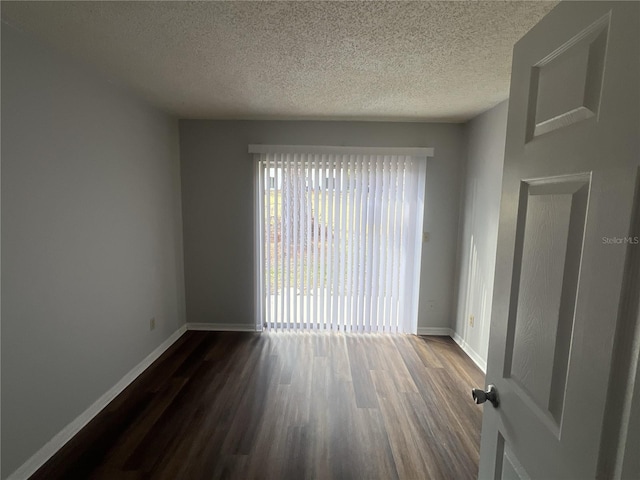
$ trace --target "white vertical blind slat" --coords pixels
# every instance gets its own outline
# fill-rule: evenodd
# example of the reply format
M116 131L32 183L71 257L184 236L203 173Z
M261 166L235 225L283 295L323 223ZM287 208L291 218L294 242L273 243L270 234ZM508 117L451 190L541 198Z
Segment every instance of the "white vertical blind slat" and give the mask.
M401 230L402 208L402 201L403 163L402 157L399 157L396 166L396 177L394 219L394 231L393 240L394 244L393 255L394 255L393 262L394 266L393 277L393 311L391 315L392 327L392 331L397 332L399 324L399 299L400 263L400 248Z
M358 331L365 331L365 319L366 313L365 304L367 297L365 282L365 260L367 240L365 225L367 220L366 215L366 211L367 197L366 199L368 177L367 168L367 163L363 155L361 166L362 168L360 182L359 209L359 231L358 238L359 242L358 249L359 254L358 277L358 296L357 294L358 306L357 310L358 316Z
M289 300L289 285L290 259L287 251L289 242L290 224L286 220L289 213L289 208L287 204L286 197L288 189L289 162L290 154L285 154L283 160L283 181L281 191L281 205L283 214L281 218L281 223L283 235L281 239L283 268L283 292L282 296L283 302L283 324L285 320L287 329L291 329L291 320Z
M379 295L378 308L379 331L387 331L387 318L385 315L386 290L385 292L387 268L386 260L388 257L387 253L388 221L388 212L389 208L387 200L389 187L388 182L388 170L389 156L384 156L382 164L382 189L380 197L381 207L380 232L380 257L379 274L377 278Z
M311 287L311 275L312 243L311 238L312 230L312 226L311 222L312 218L311 177L310 179L311 169L310 167L311 155L304 155L305 189L305 196L307 200L305 203L306 227L306 280L305 299L306 303L305 322L305 329L309 330L311 319L311 301L310 297Z
M296 163L296 199L297 197L296 206L297 211L296 216L297 222L297 247L295 255L297 260L296 280L296 304L297 328L300 329L304 328L304 306L303 304L305 280L304 275L304 245L305 237L304 232L305 228L304 203L304 173L302 169L302 155L298 155L298 159Z
M295 285L296 313L296 329L304 329L304 290L305 286L304 263L305 229L306 221L304 207L305 202L304 187L303 154L298 154L296 162L296 212L295 216L297 225L297 230L296 239L297 246L295 254L297 261Z
M265 226L267 242L263 242L264 247L265 263L263 268L265 277L264 292L265 316L264 323L268 328L272 328L271 321L271 279L270 275L271 269L270 257L271 235L271 203L270 198L271 190L271 185L270 181L271 177L269 165L269 156L265 154L260 154L261 169L265 179L262 186L265 190L264 200L265 210L264 214L265 220Z
M401 249L406 252L410 245L410 236L412 228L412 224L410 221L410 209L408 205L403 205ZM415 188L415 184L411 175L406 175L411 166L411 159L405 156L405 183L403 191L405 197L413 198ZM407 286L408 259L406 255L401 255L400 270L400 291L404 292ZM399 329L403 330L407 322L408 302L400 302L400 310Z
M349 156L343 155L342 161L340 189L341 207L341 242L340 251L341 255L339 280L340 278L340 305L339 310L340 320L339 324L342 331L346 331L347 277L347 238L349 233L347 228L348 208L347 209L349 192L348 185L348 176L352 173L349 169Z
M378 315L379 299L380 295L379 286L379 272L381 249L380 243L381 239L381 208L382 180L382 172L381 168L384 157L378 156L375 162L375 189L373 195L374 210L373 215L373 235L372 246L373 244L372 257L373 262L371 280L372 284L371 319L371 327L372 331L377 332L380 328Z
M415 208L415 201L407 204L406 213L404 217L407 233L405 237L405 244L403 248L406 253L405 258L414 258L414 250L416 234L416 221L414 221L416 215ZM415 161L409 157L408 161L409 165L407 169L408 175L408 181L407 196L412 199L416 197L417 181L417 175L414 174L416 169ZM408 260L405 264L405 270L404 274L405 278L405 292L412 290L412 280L411 278L413 270ZM407 301L405 304L405 314L403 320L403 331L407 331L407 328L410 324L411 307L414 301Z
M353 307L354 289L354 272L355 268L354 259L354 251L355 245L354 241L355 233L355 218L356 214L355 207L355 188L357 180L357 171L356 173L357 162L355 156L352 154L349 159L349 167L351 174L349 181L349 213L348 226L349 230L348 243L348 268L347 279L348 297L346 313L346 323L348 324L347 331L353 331L353 323L355 315L355 311Z
M265 256L264 247L264 243L260 241L256 241L256 251L258 262L256 272L257 273L256 280L256 295L255 300L258 302L256 306L256 327L261 329L264 324L265 318L264 303L260 298L265 290L266 271L264 263ZM256 164L256 177L257 183L255 192L258 194L256 199L258 203L258 208L256 212L257 228L260 231L265 229L265 215L266 209L264 203L264 198L260 193L264 191L265 185L265 175L262 167L262 163Z
M366 232L366 253L365 257L366 261L365 288L366 293L365 332L371 332L373 315L372 313L373 279L373 266L375 259L374 248L375 226L374 218L375 216L375 199L376 187L375 168L376 158L369 158L367 185L366 213L366 222L364 227Z
M321 198L320 226L321 232L320 245L320 283L319 302L320 306L319 313L319 317L320 329L326 330L326 320L325 297L326 290L325 281L325 268L326 246L327 233L326 230L327 207L326 202L326 185L325 178L327 174L327 162L326 155L321 155L321 162L320 176L319 180L320 184L319 194Z
M282 233L279 228L278 221L280 210L280 191L278 175L281 171L278 165L279 155L274 155L273 164L274 162L274 170L276 177L276 189L273 202L274 204L274 250L274 260L275 264L274 269L274 295L271 300L273 304L274 314L273 313L274 326L277 330L280 318L278 315L278 301L282 298L280 294L280 288L279 284L280 278L280 236Z
M326 273L325 299L326 317L326 329L333 329L334 323L332 308L332 293L331 288L333 279L332 274L333 267L334 249L333 234L334 230L333 225L333 203L334 198L333 183L333 175L334 171L333 166L334 159L333 155L327 155L327 172L325 185L327 194L327 220L326 224L327 230L326 240L327 244Z
M341 195L342 196L341 186L342 168L342 156L336 155L335 165L334 206L334 222L336 226L333 240L334 244L333 281L334 291L332 299L333 303L333 317L335 325L335 330L340 330L340 324L341 318L339 309L341 293L340 263L341 259L341 240L344 230L342 227Z
M312 328L315 329L318 327L318 307L319 287L318 289L319 279L318 275L319 269L319 256L318 252L319 238L319 220L318 216L319 212L319 206L318 169L319 171L318 155L315 153L313 163L313 193L315 209L314 214L314 220L313 233L314 237L313 252L313 258L314 256L312 273L314 278L314 291L313 302L314 306L313 311L313 323Z
M341 321L340 308L340 298L342 294L341 287L342 283L340 274L341 268L341 240L344 233L342 226L342 211L341 207L342 203L341 199L342 195L341 181L342 179L342 156L336 155L335 162L334 207L334 222L336 226L333 239L334 247L333 276L333 283L334 289L332 299L333 306L332 306L334 325L334 330L340 330Z
M292 271L289 278L294 280L290 284L289 292L291 296L290 301L292 310L291 317L294 329L298 329L297 295L296 290L297 276L298 258L297 253L299 221L297 206L298 201L297 186L298 181L297 176L297 165L298 155L294 154L291 159L290 188L291 193L290 208L290 219L292 223L290 227L292 234L289 247L290 257L290 262L292 266Z
M386 173L386 183L387 187L384 200L386 204L387 214L385 222L386 227L385 250L386 253L385 258L384 286L385 294L384 310L385 328L385 332L389 332L392 328L391 319L392 284L393 258L393 234L394 206L392 201L393 189L393 166L395 162L395 157L389 157Z
M296 185L297 197L297 201L296 205L297 209L298 229L297 236L297 248L296 252L297 264L296 277L297 275L296 296L297 326L298 330L304 328L304 305L303 303L305 282L304 271L305 218L304 209L304 174L302 168L302 155L299 155L296 166L297 170L297 181Z

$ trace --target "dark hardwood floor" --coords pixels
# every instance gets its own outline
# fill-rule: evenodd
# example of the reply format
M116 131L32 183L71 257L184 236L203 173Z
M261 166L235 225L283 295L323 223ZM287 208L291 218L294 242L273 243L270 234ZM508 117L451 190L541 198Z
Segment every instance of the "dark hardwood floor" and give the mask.
M484 385L483 374L450 338L316 333L268 333L194 332L187 332L157 361L30 478L35 479L213 479L475 479L477 472L482 409L471 400L470 388Z

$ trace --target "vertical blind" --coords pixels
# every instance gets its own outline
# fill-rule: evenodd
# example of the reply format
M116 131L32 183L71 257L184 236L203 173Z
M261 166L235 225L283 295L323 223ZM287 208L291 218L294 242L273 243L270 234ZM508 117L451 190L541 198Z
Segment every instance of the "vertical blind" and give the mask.
M425 168L427 149L379 149L373 153L352 148L296 147L266 149L262 146L252 146L257 166L257 186L258 316L265 329L336 330L354 332L415 332L421 247Z

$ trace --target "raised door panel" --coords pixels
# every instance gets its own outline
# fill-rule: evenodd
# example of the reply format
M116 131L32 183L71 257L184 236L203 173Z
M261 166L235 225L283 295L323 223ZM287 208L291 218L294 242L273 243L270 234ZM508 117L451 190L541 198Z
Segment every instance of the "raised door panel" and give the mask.
M553 420L555 436L559 436L566 382L569 349L573 330L577 289L589 190L589 175L572 176L524 181L521 185L521 195L516 236L517 240L512 288L513 301L516 306L509 318L510 339L505 360L504 378L509 378L519 386L523 394L530 398L542 414Z

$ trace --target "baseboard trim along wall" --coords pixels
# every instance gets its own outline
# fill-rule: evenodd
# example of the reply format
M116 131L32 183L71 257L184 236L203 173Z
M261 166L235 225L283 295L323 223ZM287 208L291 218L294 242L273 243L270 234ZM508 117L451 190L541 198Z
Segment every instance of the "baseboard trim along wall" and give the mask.
M257 332L255 325L247 324L242 325L234 324L208 323L186 323L186 330L211 331L225 331L248 332Z
M81 414L65 427L22 465L9 476L6 480L25 480L32 475L70 440L141 374L187 331L187 326L183 325L131 370Z
M466 341L450 328L444 327L418 327L417 332L418 335L445 336L451 337L482 371L484 373L486 373L486 361L472 348L469 345Z
M486 373L486 361L461 337L457 333L452 330L451 337L460 347L474 362L482 371L484 373Z
M438 336L452 336L452 330L447 327L417 327L417 335Z

